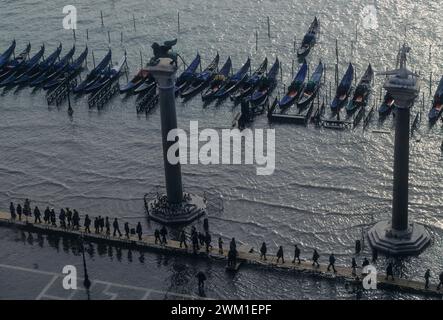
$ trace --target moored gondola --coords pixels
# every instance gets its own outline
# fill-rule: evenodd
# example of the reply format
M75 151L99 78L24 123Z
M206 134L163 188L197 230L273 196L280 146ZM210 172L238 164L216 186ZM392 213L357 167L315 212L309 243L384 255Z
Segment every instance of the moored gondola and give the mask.
M266 57L263 62L261 64L256 70L247 80L242 83L236 93L230 95L231 100L237 103L241 101L241 99L251 94L253 91L257 86L259 82L264 76L266 72L268 61Z
M7 62L7 63L0 72L0 81L1 81L7 78L13 72L17 70L23 66L26 62L28 56L31 49L31 45L29 42L28 44L24 50L17 56L12 60Z
M39 60L40 60L44 53L45 49L44 44L40 49L31 59L27 60L22 60L17 66L13 68L5 75L5 79L4 80L0 82L0 87L3 86L9 86L13 85L16 79L27 72L34 69L38 64Z
M108 70L101 75L93 84L84 88L83 92L87 94L90 93L96 92L110 82L112 82L118 79L120 75L122 70L126 63L126 53L119 61L117 64L112 67L108 67Z
M358 108L366 106L371 92L372 82L374 77L374 73L371 64L369 64L364 74L356 88L352 99L346 106L346 110L348 114L354 113Z
M62 48L62 44L60 43L56 50L52 53L45 59L41 62L37 64L34 68L30 68L29 70L18 77L16 79L14 82L15 85L23 85L36 79L43 73L49 70L54 64L58 58L61 52Z
M182 98L188 98L194 95L204 89L209 83L213 78L217 72L217 69L219 61L219 55L218 52L214 59L208 66L205 70L195 76L194 78L187 88L180 94Z
M314 72L311 78L308 82L304 88L302 93L300 95L299 99L297 103L297 107L301 109L305 108L316 96L321 86L321 81L322 79L324 66L322 62L319 62L319 63Z
M432 106L429 112L428 117L430 123L432 124L436 122L438 120L442 113L443 109L443 76L442 76L433 98Z
M2 70L4 66L6 66L11 56L14 52L16 46L16 42L14 39L9 48L7 49L6 49L4 53L0 55L0 70Z
M256 89L251 96L250 100L253 105L257 105L261 103L266 100L266 98L270 95L277 85L277 78L280 66L278 58L276 58L275 62L265 77L260 80L259 84Z
M230 94L236 91L239 87L248 77L248 72L250 69L250 58L248 58L246 62L234 75L227 79L223 85L221 86L217 92L214 97L220 99L224 98Z
M379 114L379 117L382 118L387 116L394 110L395 106L395 101L391 94L388 93L390 92L387 92L384 97L383 101L378 110Z
M89 73L86 77L86 79L84 80L77 86L73 89L73 92L77 94L82 93L85 88L92 85L100 76L104 71L108 69L108 66L111 60L112 53L110 48L108 52L101 62L92 70Z
M203 101L207 101L212 99L216 96L215 95L227 80L230 72L232 68L232 62L230 57L229 56L225 63L220 70L214 77L211 81L209 85L209 87L202 95L202 99Z
M315 17L308 30L304 37L300 46L297 51L297 57L300 59L304 59L310 52L312 48L315 44L317 42L318 32L319 34L320 25L319 20Z
M137 73L126 85L122 86L120 86L119 90L121 94L123 93L127 93L131 92L136 89L145 82L149 75L149 73L147 69L146 69L141 68Z
M68 67L69 63L69 62L72 58L75 52L75 44L68 53L64 56L61 59L48 69L40 74L41 75L36 78L28 84L32 87L40 85L47 81L51 80L59 74Z
M304 88L304 84L307 74L307 68L308 70L306 60L302 65L289 86L287 93L283 97L278 103L279 107L282 111L291 106L299 97Z
M348 100L352 90L352 84L354 76L354 68L352 64L353 63L349 63L347 70L344 75L340 82L337 88L335 96L330 106L332 112L339 112L341 108L345 105Z
M52 89L56 87L65 80L65 77L71 78L75 78L81 71L83 67L83 64L86 60L88 52L88 46L84 50L77 58L73 63L69 64L66 69L61 70L60 72L54 73L49 76L47 81L43 87L44 90L48 90Z
M196 74L196 71L201 62L201 58L198 52L196 56L194 59L177 79L175 85L175 93L176 97L178 95L187 88L194 78Z

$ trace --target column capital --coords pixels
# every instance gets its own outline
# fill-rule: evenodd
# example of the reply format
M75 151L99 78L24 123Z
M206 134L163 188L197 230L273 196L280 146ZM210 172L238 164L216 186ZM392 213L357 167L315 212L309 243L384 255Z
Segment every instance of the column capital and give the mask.
M159 89L169 89L174 86L175 82L175 78L176 72L178 68L173 62L173 60L169 58L159 58L159 62L153 66L148 66L147 69L155 78L158 84Z

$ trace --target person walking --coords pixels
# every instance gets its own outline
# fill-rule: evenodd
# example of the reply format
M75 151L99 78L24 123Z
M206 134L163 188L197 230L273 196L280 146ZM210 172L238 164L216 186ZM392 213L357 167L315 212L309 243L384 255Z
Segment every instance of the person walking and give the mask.
M160 236L160 231L157 229L155 229L154 233L155 239L155 243L156 245L159 241L160 245L162 242Z
M50 217L51 213L49 207L47 206L44 212L44 223L49 224L50 222Z
M85 232L90 233L91 233L90 228L91 223L91 219L89 217L87 213L84 220L84 224Z
M34 213L33 211L34 217L34 223L41 223L41 213L37 205L34 209Z
M50 214L50 218L52 226L55 226L53 227L57 226L56 223L56 216L54 208L52 208Z
M320 266L318 262L318 260L320 256L317 251L318 250L314 249L312 260L313 260L312 266L315 266L315 264L318 269Z
M99 232L99 222L98 217L95 217L94 220L94 226L95 234L98 234Z
M143 240L142 239L142 227L140 222L138 222L136 228L136 232L138 236L139 241Z
M198 232L198 237L200 245L200 246L204 246L205 242L205 237L203 233L202 232Z
M11 220L15 220L16 218L16 210L14 205L13 202L10 202L10 214Z
M212 246L211 244L212 240L211 236L209 232L206 232L205 237L206 252L209 253L210 248L212 251Z
M183 228L182 230L179 237L180 239L180 247L181 249L184 244L184 246L187 250L186 236L186 234Z
M443 273L442 271L439 275L439 284L437 286L437 290L441 290L440 289L443 284Z
M389 277L391 277L393 282L395 279L394 280L393 270L393 266L391 262L390 262L387 267L386 271L386 275L385 279L388 280Z
M294 258L292 262L293 263L295 263L296 259L298 260L298 264L302 263L301 262L300 257L300 250L297 245L296 243L294 246L295 247L294 250Z
M202 271L199 271L196 276L198 280L198 284L199 292L202 292L204 289L204 283L207 279L205 275Z
M72 220L73 226L74 229L79 230L80 224L80 217L78 212L75 208L73 211L73 216Z
M333 253L332 252L329 258L329 264L327 268L327 271L330 271L331 266L332 268L334 273L336 273L337 272L335 268L335 261L336 261L335 257Z
M23 214L25 215L26 219L26 221L28 221L28 217L31 216L31 208L29 199L25 199L23 210Z
M59 217L60 225L63 229L66 229L66 224L65 220L66 216L64 209L62 208L60 211Z
M356 271L357 265L355 258L353 256L351 264L353 265L351 265L352 271L352 275L354 276L356 275Z
M130 230L128 222L125 222L124 225L124 229L126 238L129 239L130 237Z
M279 263L279 260L282 259L282 263L284 264L285 263L284 258L283 250L282 246L280 246L278 251L277 254L277 263Z
M431 275L430 274L430 269L427 269L424 276L425 280L425 289L428 289L429 287L429 280Z
M260 249L260 259L267 260L266 255L267 251L267 247L265 242L263 242Z
M221 237L220 238L219 236L218 241L219 254L223 254L223 241Z
M237 251L236 248L236 242L235 238L232 238L230 244L230 250L232 250L236 252Z
M67 224L68 228L71 228L72 220L72 212L68 206L66 209L66 216Z
M115 238L117 231L119 235L120 238L122 235L122 234L119 228L119 224L117 218L115 218L113 222L113 235Z
M198 236L197 232L194 232L191 236L191 238L193 249L194 254L196 254L199 249L200 249L199 247L199 243Z
M106 235L109 236L110 236L111 232L110 230L110 226L109 217L107 217L106 216L105 221Z
M19 221L23 220L22 219L21 217L23 212L22 211L22 206L19 204L17 204L17 206L16 211L19 218Z
M163 225L160 231L160 235L162 236L162 244L167 244L167 240L166 237L168 233L166 227L164 226Z
M102 233L103 233L104 225L104 219L100 214L98 220L99 232Z

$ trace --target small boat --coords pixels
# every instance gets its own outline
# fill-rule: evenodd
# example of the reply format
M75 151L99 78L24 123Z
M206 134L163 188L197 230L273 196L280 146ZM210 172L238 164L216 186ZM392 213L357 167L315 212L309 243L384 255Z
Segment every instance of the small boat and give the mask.
M395 107L395 101L393 97L387 92L384 97L383 102L380 106L378 111L380 117L385 117L389 115L393 110Z
M149 74L148 70L143 68L138 71L138 72L126 85L122 86L120 86L119 90L121 94L123 93L127 93L136 89L144 83L147 78L148 78Z
M243 82L247 80L248 76L248 72L250 69L250 58L248 58L246 62L235 74L225 81L225 82L215 95L214 97L220 99L224 98L228 95L236 91Z
M266 73L268 61L266 57L263 62L261 64L251 76L245 81L241 84L238 90L235 94L231 95L230 94L230 99L235 102L238 103L243 98L251 94L257 86Z
M55 75L51 75L48 77L48 81L43 87L44 90L48 90L56 87L67 78L66 77L73 79L75 76L79 74L83 67L83 64L86 59L88 52L88 47L85 48L85 49L74 62L68 65L66 69Z
M98 80L93 83L92 85L85 87L84 92L85 93L92 93L97 91L102 88L107 84L114 81L119 78L122 69L126 62L126 53L120 60L117 64L112 67L108 67L108 70L101 75Z
M351 93L352 88L352 84L354 76L354 68L352 64L353 63L349 63L347 70L344 75L339 84L334 98L330 105L332 112L339 112L341 108L345 105Z
M13 85L16 80L17 79L22 75L26 73L35 69L44 53L45 49L44 44L41 48L31 59L24 61L24 63L19 63L16 68L13 68L7 76L7 78L3 80L0 84L0 88L2 86L9 86Z
M100 76L107 68L111 60L112 53L110 48L108 52L101 62L92 70L89 73L83 81L73 89L73 92L77 94L81 93L87 86L91 86Z
M201 58L199 54L197 52L197 55L191 63L186 69L177 79L175 85L175 95L177 96L181 91L185 90L192 81L194 79L196 70L200 64L201 62Z
M136 109L137 113L146 112L146 113L152 110L156 105L158 101L159 97L159 95L155 87L153 85L150 90L140 94L137 98L137 100Z
M15 85L22 85L34 80L39 77L42 73L50 69L54 64L58 58L61 52L62 48L62 44L60 43L56 50L45 59L41 62L37 64L34 68L30 68L29 70L18 77L14 82Z
M149 75L147 79L137 88L134 91L135 94L141 94L146 93L146 92L151 90L156 84L155 79L152 75Z
M230 57L228 57L228 58L223 66L220 70L214 77L211 81L209 85L209 87L202 95L202 100L205 101L213 99L215 95L220 89L228 78L230 72L232 68L232 62Z
M194 95L204 89L210 82L214 77L217 71L219 60L219 55L218 52L214 59L202 72L197 74L186 89L181 92L181 98L188 98Z
M305 58L309 53L313 46L315 45L319 31L320 25L318 20L317 17L315 17L309 28L302 41L301 45L297 51L297 56L300 60L301 59Z
M346 110L348 114L351 114L361 107L365 107L367 105L369 96L371 91L371 84L374 77L374 72L370 63L367 69L364 74L356 88L352 99L346 106Z
M4 53L0 55L0 70L3 69L4 65L5 67L9 61L9 60L15 49L16 45L16 41L14 39L12 43L10 46Z
M34 87L40 85L47 81L52 79L55 77L68 67L69 63L69 62L72 58L75 52L75 44L70 51L57 62L53 64L50 68L40 74L37 78L30 82L29 86Z
M323 70L324 66L323 65L320 61L312 76L304 88L302 93L300 95L297 105L298 108L302 109L308 105L316 96L321 86L321 81L323 74Z
M0 70L0 81L6 78L15 71L19 68L24 65L31 49L31 45L29 42L28 44L24 50L16 57L11 61L7 62L7 63L3 68L3 70Z
M291 106L299 97L304 87L304 82L306 78L308 67L307 66L306 60L302 65L288 88L288 92L286 94L278 103L279 107L283 110Z
M276 58L275 62L269 71L266 76L261 79L257 88L253 93L250 100L253 105L259 104L266 100L266 99L272 92L275 88L277 84L277 77L279 70L280 64L278 58Z
M442 77L437 88L433 98L433 103L428 115L429 121L430 123L434 123L438 120L442 113L443 108L442 103L443 105L443 77Z

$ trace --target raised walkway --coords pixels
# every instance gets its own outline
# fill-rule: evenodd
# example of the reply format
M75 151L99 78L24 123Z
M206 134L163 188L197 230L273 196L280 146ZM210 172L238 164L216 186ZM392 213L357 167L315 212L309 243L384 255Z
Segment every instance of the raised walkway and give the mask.
M218 248L214 248L208 255L203 247L197 254L193 252L192 247L188 240L188 249L180 248L179 241L168 240L166 245L155 244L155 239L153 235L143 235L141 242L136 235L130 235L129 240L123 235L122 237L106 236L105 234L85 233L82 226L79 231L68 229L64 229L42 223L35 224L31 222L12 220L10 218L10 213L0 212L0 225L15 228L23 229L34 232L58 234L58 235L88 240L94 242L104 242L110 245L135 248L174 254L178 253L195 257L204 258L210 258L220 260L227 260L227 255L228 249L224 247L224 253L219 255ZM355 282L361 281L362 277L361 272L361 268L357 268L356 274L360 280L353 275L351 267L336 265L335 267L337 272L327 271L327 265L321 263L319 268L312 266L310 261L301 261L301 264L292 263L292 259L288 259L283 263L277 263L277 258L272 255L268 255L266 261L261 260L258 253L250 253L239 248L238 251L238 260L241 264L254 265L260 266L274 270L283 270L296 272L320 276L327 278L332 278ZM377 273L377 288L443 297L443 288L438 291L435 283L431 283L428 289L424 289L424 282L415 281L402 278L395 278L395 280L386 280L384 274ZM433 279L435 282L436 278L434 275ZM34 220L33 216L30 221ZM23 215L22 219L26 219Z

